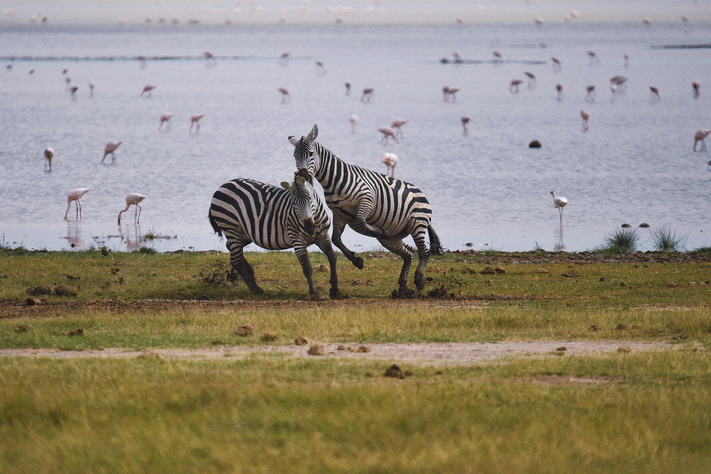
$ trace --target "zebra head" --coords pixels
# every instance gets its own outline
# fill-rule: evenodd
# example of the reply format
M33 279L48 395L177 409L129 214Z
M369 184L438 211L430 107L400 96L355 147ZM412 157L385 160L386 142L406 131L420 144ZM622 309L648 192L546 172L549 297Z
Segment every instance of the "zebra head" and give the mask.
M319 198L311 184L302 176L296 172L293 184L286 182L281 183L282 187L290 191L293 202L295 212L297 217L302 223L304 229L308 235L313 235L315 231L314 215L318 212Z
M320 159L316 153L313 143L318 134L318 128L315 124L312 129L306 137L302 137L298 140L293 136L288 137L290 142L295 148L294 155L297 169L299 174L311 181L317 171Z

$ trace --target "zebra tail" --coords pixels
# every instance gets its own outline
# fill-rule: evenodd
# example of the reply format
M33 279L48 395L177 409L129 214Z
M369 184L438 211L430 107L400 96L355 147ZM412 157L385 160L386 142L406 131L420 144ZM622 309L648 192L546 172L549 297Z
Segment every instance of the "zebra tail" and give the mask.
M430 255L444 255L444 250L441 244L441 242L432 225L428 225L428 232L430 243Z
M208 217L211 225L215 233L217 233L221 238L222 236L222 231L212 214L211 209L209 213L208 212Z

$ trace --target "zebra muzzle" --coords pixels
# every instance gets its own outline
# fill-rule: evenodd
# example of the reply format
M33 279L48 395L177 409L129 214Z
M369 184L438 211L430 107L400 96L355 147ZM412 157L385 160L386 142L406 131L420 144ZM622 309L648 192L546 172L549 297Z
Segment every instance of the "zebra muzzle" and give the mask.
M315 231L315 226L314 222L312 218L310 218L304 220L304 229L309 235L313 235Z

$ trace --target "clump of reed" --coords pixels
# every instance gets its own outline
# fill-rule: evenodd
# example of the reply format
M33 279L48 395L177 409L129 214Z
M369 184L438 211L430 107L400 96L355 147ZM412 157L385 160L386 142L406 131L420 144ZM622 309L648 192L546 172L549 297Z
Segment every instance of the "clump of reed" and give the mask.
M611 233L606 236L602 247L597 249L597 251L605 253L631 253L636 251L639 236L635 230L628 228L621 228Z
M684 235L679 234L675 231L667 227L660 227L651 231L651 239L655 250L663 252L676 252L684 250L684 245L688 237Z

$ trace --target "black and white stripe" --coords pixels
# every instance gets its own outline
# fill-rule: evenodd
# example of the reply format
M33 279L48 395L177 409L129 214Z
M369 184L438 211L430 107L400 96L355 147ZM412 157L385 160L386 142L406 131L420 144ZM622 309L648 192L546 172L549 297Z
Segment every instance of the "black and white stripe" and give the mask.
M409 183L354 165L346 163L315 141L319 130L315 124L310 133L300 139L288 137L295 149L294 154L299 175L307 177L315 177L323 187L327 205L333 213L334 228L331 240L357 268L363 268L363 261L342 243L341 234L347 224L358 233L377 238L385 248L403 258L403 265L398 283L401 294L408 294L407 279L414 252L417 251L419 262L415 274L415 284L419 291L424 288L424 270L430 254L442 254L442 248L438 237L431 225L432 209L427 199L420 189ZM404 243L402 239L411 235L416 245L416 250ZM426 248L425 234L429 234L430 250Z
M244 280L252 292L263 293L262 289L256 283L252 267L244 258L243 248L253 242L260 247L271 250L294 248L296 255L302 266L312 298L317 296L312 277L313 273L306 247L315 243L328 258L331 271L331 297L338 297L338 283L336 271L336 258L328 233L330 220L322 201L309 182L298 175L293 184L284 182L281 188L249 179L235 179L224 184L214 193L209 212L209 219L215 232L226 235L231 264Z

